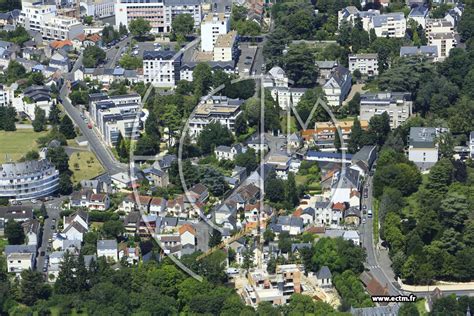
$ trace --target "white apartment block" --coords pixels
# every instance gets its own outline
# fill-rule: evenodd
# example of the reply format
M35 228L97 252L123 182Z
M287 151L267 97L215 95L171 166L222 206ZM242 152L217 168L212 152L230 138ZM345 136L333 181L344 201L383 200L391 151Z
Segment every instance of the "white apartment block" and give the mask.
M428 45L437 47L438 58L434 61L442 61L449 56L450 50L456 46L456 42L455 37L454 28L451 22L444 19L428 19L426 23L426 31L428 39Z
M381 11L377 10L371 9L367 11L360 11L354 6L348 6L338 12L338 28L345 21L349 23L349 25L354 26L357 18L361 18L362 23L364 30L369 30L369 23L373 16L379 16Z
M349 70L352 74L356 69L359 70L362 75L370 76L378 76L379 73L378 68L378 54L358 54L354 55L349 55Z
M145 51L143 55L143 74L145 83L151 83L153 86L160 87L174 88L179 79L182 54L171 51Z
M221 14L209 14L205 16L201 23L201 50L205 52L213 52L215 44L219 35L223 35L227 34L230 30L230 25L229 18L224 15L225 14L219 13Z
M142 128L145 117L141 117L138 123L138 128L136 125L136 120L140 106L141 99L139 94L133 94L118 96L113 96L109 97L99 92L99 94L90 95L90 108L89 106L90 115L103 139L109 146L115 145L120 133L125 138L136 139L139 135L140 129Z
M20 275L22 271L30 269L32 270L34 267L34 257L32 253L12 253L7 256L7 264L8 272L13 273Z
M40 3L34 3L27 1L22 1L22 10L19 19L19 23L23 25L26 29L40 32L44 40L69 40L84 32L84 28L80 21L72 17L62 16L58 16L55 5L44 5Z
M213 61L229 61L234 60L237 54L238 49L237 44L237 31L232 31L228 33L218 36L214 45L213 52Z
M112 16L114 15L115 0L87 0L89 1L82 2L80 3L81 7L85 9L85 14L88 16L92 16L96 18L102 18Z
M299 102L305 93L307 89L305 88L279 87L275 87L271 90L271 94L274 100L277 100L279 105L281 109L289 109L291 103L295 107Z
M405 36L406 28L406 19L403 13L398 12L378 15L372 17L369 23L367 31L370 31L370 29L374 29L377 37L389 37L402 38Z
M235 127L235 122L238 116L242 114L241 107L244 101L240 99L230 99L224 96L212 96L203 100L198 106L193 117L189 123L189 132L191 137L196 138L200 133L204 127L213 122L217 122L226 127L231 131L234 131Z
M10 105L11 101L10 96L10 89L2 85L0 85L0 106L6 106Z
M166 16L166 21L170 25L175 17L181 14L188 14L192 16L194 20L194 27L196 30L199 29L202 19L201 0L165 0Z
M367 93L361 95L360 108L360 120L370 121L371 118L376 115L380 115L385 112L390 116L390 125L391 129L395 129L406 121L412 115L412 102L410 93L402 92L380 92L378 93Z
M166 12L163 0L149 0L145 1L141 0L118 0L115 4L115 20L116 26L123 24L128 28L130 22L134 19L142 18L150 21L152 33L166 33L170 32L171 25L166 20Z
M411 127L409 137L408 159L416 164L420 170L424 171L430 169L438 160L439 156L438 145L436 139L439 134L441 130L436 128L430 127Z

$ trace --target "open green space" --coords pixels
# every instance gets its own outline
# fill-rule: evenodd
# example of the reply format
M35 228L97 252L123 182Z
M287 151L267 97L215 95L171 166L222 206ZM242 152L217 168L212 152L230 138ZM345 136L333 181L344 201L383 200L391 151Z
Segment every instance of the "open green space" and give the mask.
M103 173L104 169L98 160L94 153L85 151L77 151L70 156L69 165L70 169L73 173L72 178L73 183L75 184L85 179L90 179L95 177Z
M40 137L44 136L48 133L46 131L42 132L34 132L33 129L18 129L20 130L10 132L0 131L0 164L10 160L16 161L20 159L27 152L31 150L38 150L36 140Z

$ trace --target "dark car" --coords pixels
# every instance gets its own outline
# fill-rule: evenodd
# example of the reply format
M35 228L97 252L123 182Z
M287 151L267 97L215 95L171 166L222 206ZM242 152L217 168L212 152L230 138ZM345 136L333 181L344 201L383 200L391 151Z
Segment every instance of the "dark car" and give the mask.
M45 255L45 251L41 251L40 254L40 256L44 256Z

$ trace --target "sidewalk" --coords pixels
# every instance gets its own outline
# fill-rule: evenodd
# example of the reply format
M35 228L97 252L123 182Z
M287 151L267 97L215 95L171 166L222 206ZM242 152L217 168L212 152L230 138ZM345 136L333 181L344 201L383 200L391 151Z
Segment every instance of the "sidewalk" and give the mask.
M401 283L401 287L404 291L413 292L411 293L423 292L427 292L432 291L436 288L438 288L442 291L474 291L474 282L458 283L453 283L441 282L443 283L427 286L416 286L408 285Z

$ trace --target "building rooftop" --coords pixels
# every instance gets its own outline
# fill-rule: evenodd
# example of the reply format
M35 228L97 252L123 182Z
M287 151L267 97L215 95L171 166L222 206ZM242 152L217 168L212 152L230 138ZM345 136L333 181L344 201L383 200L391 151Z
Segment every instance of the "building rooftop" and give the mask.
M97 243L97 250L102 250L117 249L117 241L115 240L98 240Z
M214 47L230 47L233 45L235 41L237 36L237 32L236 31L232 31L226 34L222 34L217 37Z
M421 148L433 148L435 145L436 134L437 134L436 128L430 127L411 127L409 137L409 144L414 147Z

